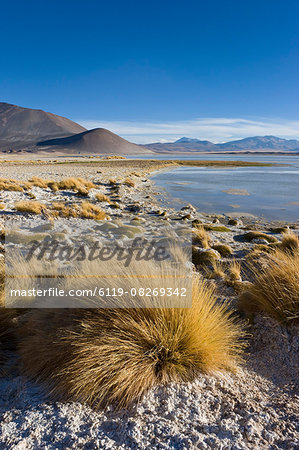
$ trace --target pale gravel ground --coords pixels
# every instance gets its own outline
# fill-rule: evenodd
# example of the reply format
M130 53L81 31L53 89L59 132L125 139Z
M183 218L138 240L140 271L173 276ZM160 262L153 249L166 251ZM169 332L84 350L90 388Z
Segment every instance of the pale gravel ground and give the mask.
M116 412L111 408L105 412L97 412L80 403L57 403L47 399L40 386L22 378L12 363L7 376L0 378L0 449L135 449L281 449L299 449L298 418L298 353L299 347L298 328L287 329L268 319L260 317L255 322L251 331L253 336L244 367L235 374L220 374L213 376L203 376L192 383L162 387L152 390L133 410ZM101 168L92 165L87 167L79 164L50 166L44 164L35 166L7 165L1 167L1 176L26 180L32 176L56 179L69 176L81 176L85 178L106 181L112 177L111 168ZM151 186L141 181L135 195L141 200L145 192L152 194ZM117 169L113 171L113 177L124 178L137 168ZM236 228L233 233L222 233L221 240L233 243L233 235L239 233ZM237 252L239 244L235 242Z

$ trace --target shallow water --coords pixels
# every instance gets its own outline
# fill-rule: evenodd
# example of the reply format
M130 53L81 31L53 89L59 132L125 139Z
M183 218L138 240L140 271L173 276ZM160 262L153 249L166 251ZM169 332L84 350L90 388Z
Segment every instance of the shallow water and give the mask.
M203 212L212 213L236 214L249 213L270 220L295 221L299 219L299 156L265 155L183 155L158 155L150 159L226 160L233 160L281 163L288 164L287 166L269 167L243 167L231 168L181 167L167 171L160 172L152 177L158 188L166 190L169 195L170 204L175 207L181 206L182 202L191 203Z

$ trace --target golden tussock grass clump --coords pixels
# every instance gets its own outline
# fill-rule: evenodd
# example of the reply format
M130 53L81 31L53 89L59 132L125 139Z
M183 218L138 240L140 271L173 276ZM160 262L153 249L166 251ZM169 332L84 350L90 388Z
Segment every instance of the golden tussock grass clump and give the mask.
M0 203L0 210L6 209L5 208L5 204L1 202Z
M214 261L218 260L221 256L217 252L211 249L205 249L201 251L201 250L194 246L192 246L192 263L196 266L200 267L201 266L205 267L206 266L212 265Z
M276 237L260 232L256 231L249 231L243 235L244 239L249 242L253 241L255 239L263 239L270 243L274 243L278 242Z
M239 287L238 283L241 281L241 263L238 261L234 260L229 263L229 264L225 278L225 281L226 285L234 287Z
M135 187L136 185L136 183L130 178L128 177L124 180L123 184L129 187Z
M203 226L198 226L193 228L192 229L192 243L195 245L199 245L203 248L207 249L210 245L211 239L209 235Z
M100 202L106 202L110 203L110 200L108 196L102 193L98 193L95 195L95 199Z
M225 274L223 264L222 262L218 260L214 260L213 262L212 260L212 268L210 269L206 268L206 277L209 279L215 279L219 278L223 279L225 278Z
M10 179L0 178L0 191L2 190L6 191L10 191L23 192L24 190L24 189L19 181L12 179Z
M4 308L5 304L5 267L4 260L2 257L0 260L0 345L2 344L11 326L11 320L14 315L12 310ZM0 363L2 359L1 354L0 353ZM1 366L0 369L1 371Z
M11 350L16 348L16 334L17 318L24 313L23 309L6 308L5 295L5 267L4 260L2 257L0 260L0 373L5 371L1 369L3 365L8 359L7 354L1 351L7 350Z
M193 285L192 308L155 308L157 307L96 309L44 310L32 310L27 313L27 324L23 329L19 348L25 374L46 384L54 397L61 400L72 400L86 402L96 408L113 404L120 408L129 406L138 401L153 386L170 382L184 382L191 381L201 373L210 373L217 370L234 370L239 362L243 344L241 340L244 335L241 326L232 315L225 304L218 303L212 289L204 281L195 281ZM162 287L169 286L162 276L158 283ZM140 302L144 304L145 298L135 299Z
M239 302L240 309L249 315L252 315L258 312L262 312L267 314L282 323L298 322L299 316L299 251L293 254L284 252L277 250L276 252L268 256L267 264L255 266L253 263L249 266L253 275L253 282L250 288L241 295Z
M131 173L130 176L134 176L139 178L139 176L140 178L143 174L139 172L135 172L135 171Z
M109 184L113 186L116 185L117 185L118 181L116 179L112 178L110 179L109 180Z
M228 270L229 276L232 281L235 281L240 279L241 273L241 264L239 261L233 260L230 264Z
M47 189L50 183L53 183L53 180L49 180L34 176L29 181L29 183L33 186L38 187L43 189Z
M79 205L78 205L74 203L70 206L69 206L62 202L53 202L51 206L52 206L52 210L51 213L53 217L58 216L54 213L57 212L60 217L70 218L68 217L78 217L79 215Z
M126 157L119 155L112 155L102 158L105 159L110 160L115 159L127 159Z
M0 307L4 306L4 294L5 276L5 269L4 258L1 258L0 261Z
M28 189L32 186L38 187L44 189L50 188L53 192L57 192L58 190L58 183L55 181L38 177L32 177L29 181L28 185Z
M203 226L206 231L221 232L231 232L231 230L227 227L223 225L216 225L204 224Z
M41 214L44 208L45 210L45 205L38 201L19 201L21 202L17 202L14 206L17 211L22 212L26 212L36 214Z
M108 219L109 217L105 212L96 205L86 201L85 201L80 204L73 203L68 205L62 202L52 202L52 210L50 213L50 215L56 212L58 212L59 217L72 218L76 217L89 219L100 220Z
M58 183L54 181L53 181L49 183L48 186L52 191L53 192L57 192L59 190Z
M101 209L96 205L86 201L87 202L82 202L79 216L83 218L93 219L98 220L103 220L107 218L108 218L107 214Z
M81 188L79 188L76 193L77 196L87 197L89 194L89 193L88 189L87 189L83 187Z
M58 187L58 189L63 190L73 190L77 191L82 189L89 190L96 187L93 182L91 182L82 178L69 177L60 181L57 183Z
M230 256L233 252L232 248L228 245L219 243L212 246L212 250L213 249L219 252L222 257L226 257Z
M293 254L297 252L299 252L299 240L298 235L292 232L284 232L282 240L280 244L279 243L279 248L285 252L289 252Z
M27 190L31 189L32 185L33 184L27 181L24 182L22 182L22 186L25 191L29 191Z

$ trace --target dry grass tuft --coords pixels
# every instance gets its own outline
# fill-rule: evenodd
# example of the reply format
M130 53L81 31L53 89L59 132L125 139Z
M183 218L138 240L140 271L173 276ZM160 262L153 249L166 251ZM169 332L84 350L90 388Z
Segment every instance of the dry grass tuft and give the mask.
M226 277L225 281L227 285L234 286L235 283L241 280L241 263L235 260L234 260L232 261L231 261L228 268Z
M110 203L110 200L108 196L102 193L98 193L95 195L95 199L100 202L106 202Z
M136 185L136 183L130 178L126 178L123 183L125 185L129 187L135 187Z
M283 238L279 246L280 249L286 252L289 252L293 254L297 252L299 252L299 240L298 236L294 233L290 232L287 232L283 234Z
M88 189L84 188L79 188L76 193L77 196L88 197L89 192Z
M226 257L231 255L233 252L232 248L228 245L219 243L212 246L212 250L213 249L219 252L222 257Z
M58 187L58 189L63 190L72 190L77 191L85 189L85 190L89 190L96 187L93 183L82 178L79 178L72 177L61 180L57 183Z
M283 252L278 250L273 254L269 255L267 264L257 266L252 263L250 267L254 278L252 286L240 297L239 305L241 310L250 315L260 311L265 313L282 323L298 322L299 316L299 252L293 254Z
M227 227L223 225L214 225L204 224L203 226L206 231L221 232L231 232L231 230Z
M54 181L53 181L49 183L48 186L52 191L53 192L57 192L59 190L58 183Z
M119 155L112 155L108 156L101 158L107 160L118 159L127 159L126 157Z
M3 307L4 305L4 295L5 277L5 267L4 260L2 257L0 260L0 307ZM0 334L1 336L1 332Z
M74 203L70 206L69 206L62 202L53 202L52 205L52 209L55 211L52 211L52 216L53 214L55 218L55 212L58 212L60 217L66 217L64 218L74 217L78 217L79 215L79 207L78 205Z
M194 246L192 246L192 263L196 266L207 266L212 265L215 261L219 259L220 257L218 253L211 249L207 249L201 250L198 248Z
M5 208L5 204L1 202L0 203L0 210L6 209Z
M235 260L230 263L230 264L228 272L229 272L229 275L232 280L236 280L240 279L241 269L241 263Z
M15 330L16 326L16 318L24 312L21 309L5 308L5 268L4 259L1 258L0 261L0 374L6 372L3 369L3 365L7 362L8 358L7 353L4 353L4 350L10 350L15 349L16 345L16 334Z
M197 227L192 228L192 243L195 245L199 245L203 248L207 249L210 245L211 239L209 235L205 229L201 226Z
M212 269L210 269L206 268L206 275L208 279L215 279L219 278L223 279L225 278L225 274L222 261L216 260L212 262Z
M256 231L252 231L245 233L243 236L246 241L250 242L255 239L263 239L270 243L276 243L277 241L276 237L260 232Z
M0 178L0 190L11 191L23 192L24 190L24 189L21 184L21 183L16 180L10 179Z
M52 202L52 208L54 212L58 212L59 216L67 218L73 217L77 217L89 219L100 220L108 219L109 217L105 212L96 205L86 201L85 201L80 204L73 203L68 205L62 202Z
M15 209L20 212L26 212L36 214L41 214L44 208L45 210L45 205L40 202L36 201L20 201L15 204Z
M30 182L32 186L38 187L44 189L46 189L50 186L48 185L53 183L53 180L48 180L38 177L33 177L29 180L29 184Z
M81 205L80 217L85 218L99 220L103 220L107 218L108 218L107 214L101 209L96 205L93 204L89 202L83 202Z
M87 403L96 408L114 404L119 408L129 406L138 401L153 386L170 382L183 382L192 380L201 373L225 369L233 370L239 362L241 350L243 345L240 340L244 335L240 325L229 311L227 305L218 303L212 289L201 280L193 283L193 300L191 308L158 308L72 309L67 311L61 310L32 310L27 313L27 326L23 331L20 349L25 374L47 384L54 397L63 400L75 400ZM165 285L165 279L160 278L161 287ZM144 303L144 297L140 301Z

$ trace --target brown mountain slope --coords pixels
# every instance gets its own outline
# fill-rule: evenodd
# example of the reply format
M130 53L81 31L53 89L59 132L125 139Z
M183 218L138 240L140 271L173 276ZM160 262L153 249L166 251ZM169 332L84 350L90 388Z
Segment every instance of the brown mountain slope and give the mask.
M37 149L45 151L53 151L61 153L75 154L80 153L86 153L113 154L118 155L135 154L152 153L149 149L142 146L131 143L110 131L103 128L98 128L86 131L81 133L63 138L59 138L38 142Z
M0 149L21 148L29 144L34 144L38 141L54 137L60 137L82 132L87 130L78 124L66 118L47 112L40 110L26 108L6 103L0 103Z

